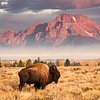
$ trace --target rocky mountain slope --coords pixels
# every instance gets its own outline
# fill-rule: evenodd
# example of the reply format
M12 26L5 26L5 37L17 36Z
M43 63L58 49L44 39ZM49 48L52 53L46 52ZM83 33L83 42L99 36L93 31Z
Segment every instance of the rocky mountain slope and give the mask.
M59 46L76 45L81 45L96 44L100 44L100 25L98 25L95 21L91 19L86 16L78 14L73 15L71 14L62 14L58 16L55 19L49 23L47 23L41 24L37 22L35 23L30 27L23 32L22 31L18 32L14 32L13 30L10 30L4 33L0 34L0 47L5 47L28 46Z

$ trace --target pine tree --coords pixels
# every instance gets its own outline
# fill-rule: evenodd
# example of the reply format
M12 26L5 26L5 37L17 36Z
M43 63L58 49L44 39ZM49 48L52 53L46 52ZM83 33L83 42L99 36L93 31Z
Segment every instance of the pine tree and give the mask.
M65 63L63 64L66 66L70 66L70 62L69 59L66 59Z
M56 62L56 66L60 66L59 61L58 59Z
M50 61L49 63L48 61L48 66L54 65L54 63Z
M33 62L33 64L38 63L38 60L34 59L36 60Z
M2 64L0 60L0 67L2 67Z
M16 60L13 64L13 67L18 67L18 64Z
M24 67L24 65L21 59L20 60L18 63L18 67Z
M39 56L37 61L38 61L39 64L40 60L40 58Z
M28 67L32 65L32 63L31 59L28 59L26 62L26 67Z

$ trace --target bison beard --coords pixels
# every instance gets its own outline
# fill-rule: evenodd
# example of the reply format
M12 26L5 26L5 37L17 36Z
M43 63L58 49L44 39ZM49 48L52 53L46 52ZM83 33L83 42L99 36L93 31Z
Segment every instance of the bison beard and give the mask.
M25 83L30 84L28 85L33 84L34 84L34 86L36 90L39 89L44 89L46 85L53 82L53 80L56 84L57 83L59 78L60 78L60 73L55 65L49 66L45 65L47 64L38 63L36 64L34 64L31 66L23 69L18 73L20 81L19 88L19 90L22 90L23 86L24 88Z

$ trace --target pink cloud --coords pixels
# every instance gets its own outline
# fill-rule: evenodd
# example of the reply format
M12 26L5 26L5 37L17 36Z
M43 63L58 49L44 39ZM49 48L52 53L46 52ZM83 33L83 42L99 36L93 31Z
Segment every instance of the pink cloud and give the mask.
M85 8L94 7L98 5L100 5L100 0L84 0L86 1L80 0L75 0L73 3L73 4L75 7L76 8L80 9L81 8Z

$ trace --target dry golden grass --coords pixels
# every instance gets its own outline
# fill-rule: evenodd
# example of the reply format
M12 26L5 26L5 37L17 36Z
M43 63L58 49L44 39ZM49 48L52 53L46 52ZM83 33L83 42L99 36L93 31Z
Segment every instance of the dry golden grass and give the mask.
M25 86L21 92L18 89L19 80L18 73L22 68L0 68L0 100L100 100L100 66L83 66L79 67L75 66L77 67L59 67L59 70L61 74L61 78L59 80L58 84L53 83L46 86L46 89L42 90L35 91L33 86L25 85Z
M82 60L84 61L79 61L82 66L88 65L91 66L97 66L98 64L99 62L100 64L100 60L84 60L86 61Z

